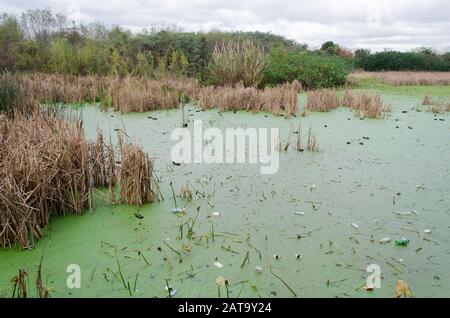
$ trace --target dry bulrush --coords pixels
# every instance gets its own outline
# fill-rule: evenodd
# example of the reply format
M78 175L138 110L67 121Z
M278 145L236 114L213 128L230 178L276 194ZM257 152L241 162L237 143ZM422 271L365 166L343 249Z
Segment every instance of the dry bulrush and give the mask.
M121 198L122 202L129 204L140 206L146 202L153 202L156 196L152 188L153 166L153 160L139 147L135 145L121 144L121 161L120 178Z
M383 106L381 98L379 95L372 96L366 93L362 93L353 97L352 103L347 105L342 104L351 108L355 111L356 116L372 118L383 118ZM384 109L387 110L387 108Z
M313 91L308 94L306 109L312 111L326 112L339 106L339 100L335 91L334 90L322 89L324 90Z
M32 93L36 100L46 103L63 103L67 104L72 103L95 102L99 101L106 89L108 78L99 76L79 76L59 75L38 73L22 75L23 85Z
M306 109L314 111L320 111L325 112L336 108L341 105L355 110L355 115L358 116L373 118L382 118L386 112L390 112L392 108L388 105L383 105L380 95L370 95L366 93L358 94L354 94L348 90L344 91L339 98L336 91L330 90L320 90L308 93L308 99Z
M353 73L349 75L349 81L357 82L362 79L373 78L381 80L382 82L386 84L398 86L407 85L419 85L423 86L428 85L450 85L450 72L419 72L397 71L392 71L388 72L359 72Z
M117 168L112 144L106 146L100 133L95 143L86 142L80 120L66 120L56 113L42 111L38 108L29 115L17 113L9 117L0 114L0 247L10 247L17 242L23 248L31 248L35 240L43 237L42 228L47 227L51 215L63 215L69 213L82 214L83 210L92 207L92 186L108 186L113 194L117 181L117 174L121 176L123 201L132 204L140 205L156 198L151 188L152 184L153 161L138 147L131 145L124 146L121 150L123 170Z
M28 117L18 114L12 119L5 119L1 121L0 153L0 247L11 246L16 240L24 248L32 246L35 239L39 239L42 235L41 228L47 226L51 214L61 215L68 213L81 214L84 208L89 207L90 197L90 191L88 161L88 149L79 121L69 122L57 116L44 114L40 111L36 111Z
M110 172L109 168L107 164L108 162L109 148L104 142L103 134L100 130L98 133L96 142L89 144L90 150L90 161L92 172L93 186L98 187L106 187L109 183L108 173ZM106 154L104 153L106 149Z
M432 105L432 101L430 96L426 95L423 100L422 103L422 105Z
M277 114L285 113L288 117L297 112L298 94L301 90L301 84L297 81L263 89L258 89L254 87L246 87L241 83L234 86L201 87L196 79L164 78L157 80L141 77L135 77L129 76L124 78L108 76L109 77L91 76L82 77L73 76L52 75L37 73L24 75L21 78L21 86L35 100L45 103L66 103L64 104L101 101L104 110L111 105L115 111L124 112L143 112L164 109L174 109L190 100L199 101L201 106L205 109L209 109L215 107L222 111L231 110L265 111Z
M264 90L253 87L245 87L241 84L234 87L229 86L207 87L201 88L199 95L200 106L205 109L216 108L221 111L245 110L255 112L261 111L270 112L276 114L280 114L284 112L286 116L290 116L296 113L298 108L298 94L301 89L301 84L297 81L280 85L273 87L266 87Z
M425 111L430 111L435 114L441 114L450 111L450 103L449 101L437 100L439 101L433 100L429 95L425 96L422 102L423 107L424 106L428 106Z

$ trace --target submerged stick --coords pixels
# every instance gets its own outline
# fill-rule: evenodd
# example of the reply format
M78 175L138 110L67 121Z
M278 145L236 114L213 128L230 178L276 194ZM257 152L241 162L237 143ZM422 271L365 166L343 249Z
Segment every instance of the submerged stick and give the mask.
M173 188L173 184L174 183L170 182L171 190L172 190L173 198L175 206L176 209L177 207L176 196Z
M125 289L127 289L127 285L125 281L122 273L120 264L118 259L116 256L116 259L118 267L119 274L122 282Z
M274 273L273 274L272 267L269 268L270 273L281 281L289 290L296 298L297 296L297 295L289 286L286 282Z

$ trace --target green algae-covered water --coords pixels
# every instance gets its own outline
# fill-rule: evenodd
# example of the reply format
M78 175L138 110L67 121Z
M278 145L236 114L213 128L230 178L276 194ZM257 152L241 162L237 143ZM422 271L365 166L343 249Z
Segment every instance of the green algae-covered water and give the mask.
M180 126L181 112L177 110L135 114L103 113L95 106L80 107L87 138L94 138L98 129L114 136L114 129L125 127L128 135L155 158L155 171L165 200L139 208L123 205L112 205L104 202L102 192L97 191L96 209L81 216L54 217L44 239L37 242L35 250L22 251L17 248L0 251L0 296L9 297L13 294L11 279L22 268L26 269L31 296L36 296L34 284L37 267L43 253L43 280L53 297L131 297L167 297L166 283L176 290L174 297L218 297L217 277L222 276L229 280L229 297L294 297L293 293L279 279L283 280L298 297L393 297L396 281L401 279L407 282L416 297L450 297L450 277L446 274L450 263L449 237L450 221L450 116L414 111L428 90L444 98L450 98L449 88L400 88L381 91L384 102L392 104L393 112L385 119L358 119L345 107L326 113L312 113L302 119L304 139L311 124L321 151L317 153L295 151L294 147L280 153L280 171L274 175L261 175L257 164L197 164L176 166L172 163L170 152L174 142L169 138L173 129ZM202 119L204 127L280 127L282 141L298 127L299 118L286 118L260 113L201 111L189 106L186 112L191 128L193 119ZM362 288L369 274L365 270L370 263L381 267L381 288L370 292ZM183 186L189 185L193 198L189 203L176 196L177 205L186 208L186 216L169 213L174 204L170 182L178 196ZM81 270L81 289L69 289L65 281L69 275L66 271L69 264L78 264ZM406 247L395 246L394 241L403 237L410 240ZM388 236L392 241L384 245L378 242ZM255 273L255 266L261 267L261 273ZM291 135L293 145L297 136ZM227 295L223 288L221 296Z

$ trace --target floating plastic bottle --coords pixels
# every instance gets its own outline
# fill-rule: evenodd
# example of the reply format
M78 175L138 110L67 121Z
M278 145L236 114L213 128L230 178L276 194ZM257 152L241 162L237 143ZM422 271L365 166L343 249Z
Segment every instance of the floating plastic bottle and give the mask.
M403 238L395 240L395 244L398 246L402 246L405 247L409 244L410 240L404 237Z

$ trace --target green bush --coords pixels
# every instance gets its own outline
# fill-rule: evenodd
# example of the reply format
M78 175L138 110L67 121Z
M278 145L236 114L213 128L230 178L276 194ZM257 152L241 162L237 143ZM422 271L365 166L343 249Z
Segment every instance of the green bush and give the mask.
M450 62L445 59L445 55L441 56L434 53L423 50L418 52L405 52L387 51L370 54L359 55L355 62L356 66L367 71L450 71Z
M268 64L264 71L263 83L266 85L274 85L285 82L292 82L294 79L300 81L305 88L311 89L340 86L345 85L347 77L351 70L351 64L340 57L332 56L321 56L306 51L288 52L282 49L277 48L270 51Z

